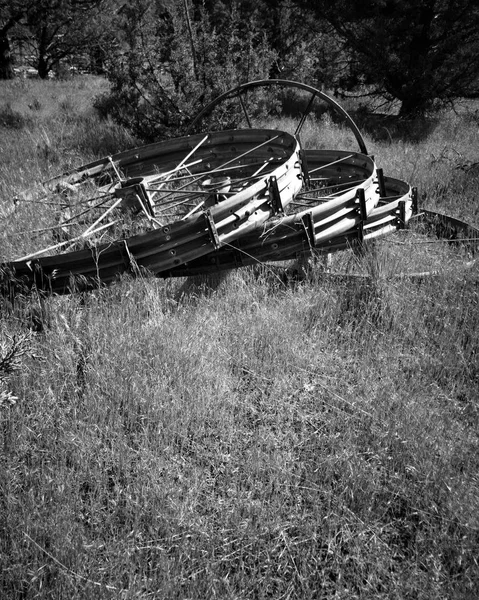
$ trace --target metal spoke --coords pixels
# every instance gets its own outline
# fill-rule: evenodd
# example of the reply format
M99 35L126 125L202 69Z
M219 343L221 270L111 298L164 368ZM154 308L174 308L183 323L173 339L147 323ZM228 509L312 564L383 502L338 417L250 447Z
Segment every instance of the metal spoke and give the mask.
M75 242L86 238L114 225L118 221L114 221L103 225L96 229L92 230L88 230L84 232L79 236L70 240L64 241L35 252L17 259L17 261L27 261L39 256L45 253L65 246L70 245Z
M248 114L246 108L243 98L242 94L240 91L238 94L238 98L239 100L249 128L251 129L252 127L252 125Z
M256 146L235 157L224 163L220 166L215 168L208 172L209 175L216 173L222 170L229 165L237 161L254 152L265 145L272 142L281 136L278 134ZM178 189L183 189L189 185L196 183L201 180L203 176L201 176L188 183ZM168 196L175 192L169 192Z
M249 82L231 89L219 96L202 109L192 120L188 128L188 132L194 131L202 121L209 115L211 115L214 109L237 95L245 93L251 89L276 87L293 88L304 90L312 94L310 101L296 130L298 133L303 125L305 119L311 110L313 101L318 98L326 103L336 112L341 115L344 120L353 133L360 148L360 152L366 155L368 154L365 142L363 137L357 126L351 117L334 99L318 89L303 83L281 79L268 79Z
M310 112L312 108L312 106L316 97L316 91L314 91L305 110L295 131L295 135L298 135L302 128L306 119Z
M327 168L334 165L345 161L350 159L350 158L354 157L354 154L350 154L337 160L320 166L310 170L309 174L315 173L320 170Z
M178 176L174 178L175 183L176 182L188 179L206 177L210 176L212 172L213 173L217 174L225 172L229 172L246 168L244 163L240 165L224 167L218 167L213 170L205 171L200 172L192 174ZM260 166L264 165L264 161L258 162L247 163L247 166L250 167ZM273 161L277 159L274 158L270 158L269 161ZM157 191L154 187L151 191ZM151 184L147 181L149 186Z

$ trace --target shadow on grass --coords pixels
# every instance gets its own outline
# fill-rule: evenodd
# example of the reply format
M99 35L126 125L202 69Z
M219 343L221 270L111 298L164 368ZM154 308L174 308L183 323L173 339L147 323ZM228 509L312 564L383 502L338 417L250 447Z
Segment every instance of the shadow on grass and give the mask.
M351 115L356 124L362 132L368 134L376 141L389 141L418 142L427 138L439 123L439 118L436 116L428 116L406 117L398 115L390 115L379 113L373 113L362 107L356 110L351 111Z

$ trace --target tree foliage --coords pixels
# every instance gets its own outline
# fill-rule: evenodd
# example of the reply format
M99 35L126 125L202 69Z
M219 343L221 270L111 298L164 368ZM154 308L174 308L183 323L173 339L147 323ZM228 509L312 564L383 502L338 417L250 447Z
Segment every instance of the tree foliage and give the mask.
M0 0L0 79L10 79L14 77L12 51L10 38L12 30L15 28L24 15L23 1L19 0Z
M41 78L46 78L51 71L58 67L61 61L77 56L86 50L94 39L92 26L94 22L95 12L102 4L102 0L37 0L31 3L26 14L26 41L36 57L36 67Z
M143 139L151 140L170 136L180 131L196 111L212 98L238 84L253 79L267 77L277 56L268 44L265 34L253 11L247 23L237 15L240 3L234 2L220 7L225 13L209 13L204 6L191 4L185 0L166 2L142 0L135 0L117 10L115 26L117 41L116 50L109 60L107 73L112 85L111 93L99 103L99 107L118 120Z
M359 3L354 0L294 0L298 6L309 9L316 19L326 20L343 41L348 52L348 60L339 74L338 85L347 91L362 87L389 100L399 100L401 104L401 113L405 115L419 114L461 96L477 96L479 92L479 5L476 0L369 0Z
M391 102L399 102L401 115L423 114L459 97L479 96L479 3L475 0L340 0L126 0L0 0L0 79L13 77L13 45L20 42L41 77L46 77L64 62L95 62L95 69L106 67L113 91L98 105L143 138L154 139L178 132L190 116L213 97L236 85L253 79L274 78L293 79L338 90L380 96Z
M91 51L92 46L96 46L97 17L106 4L106 0L0 0L0 78L7 78L13 76L12 42L10 38L14 37L15 43L20 45L29 58L30 66L34 66L41 78L47 78L50 72L58 68L62 61L76 59L83 53Z

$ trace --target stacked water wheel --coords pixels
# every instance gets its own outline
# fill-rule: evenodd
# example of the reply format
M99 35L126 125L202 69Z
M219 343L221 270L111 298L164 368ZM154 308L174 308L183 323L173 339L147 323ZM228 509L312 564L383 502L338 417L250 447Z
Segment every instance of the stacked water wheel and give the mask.
M0 270L0 291L5 295L35 289L50 294L92 289L112 282L123 272L137 274L145 270L162 277L183 276L273 261L278 262L360 248L369 240L405 231L417 217L417 195L408 183L384 176L369 153L360 131L345 110L326 94L306 84L281 80L266 80L247 83L222 94L193 118L187 136L111 155L45 182L40 188L19 195L18 200L43 204L41 227L31 233L19 256L4 257ZM326 112L343 121L358 150L313 147L301 147L301 137L309 119ZM408 237L443 234L451 238L478 237L471 227L438 214L423 212L421 225ZM279 118L284 125L288 104L300 105L297 118L290 118L291 131L278 130L273 126Z

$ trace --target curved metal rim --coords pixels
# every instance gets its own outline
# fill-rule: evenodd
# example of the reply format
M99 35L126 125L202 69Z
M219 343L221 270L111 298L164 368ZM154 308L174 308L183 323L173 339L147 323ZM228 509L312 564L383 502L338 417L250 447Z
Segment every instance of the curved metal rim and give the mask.
M302 225L301 212L285 218L278 225L284 229L277 229L266 245L262 231L253 233L247 238L242 238L236 243L228 247L217 250L191 263L183 265L168 272L159 277L194 275L261 263L268 263L294 259L310 253L313 248L307 228ZM338 232L332 237L331 242L320 242L313 247L320 253L328 253L351 248L360 238L356 228L357 222L352 219L346 231ZM390 178L385 178L386 190L394 193L389 207L392 220L396 220L397 206L399 201L404 200L411 204L411 187L403 181ZM401 187L400 197L397 197L397 187ZM277 246L277 251L271 251L272 244ZM369 216L365 223L371 222ZM395 188L389 189L391 185Z
M154 229L123 240L103 244L91 248L42 257L32 256L0 264L0 285L4 274L6 279L21 280L27 287L35 284L39 288L62 293L72 275L91 279L89 287L96 286L98 279L108 284L120 273L143 266L155 272L201 255L226 241L231 241L262 223L289 203L300 186L300 166L297 159L299 152L299 143L290 133L278 132L292 141L292 149L281 162L271 167L271 172L260 174L258 180L246 189L198 214L166 224L159 229ZM108 159L104 159L75 170L76 174L102 166ZM275 180L278 208L271 200L271 179ZM131 158L132 151L119 155ZM223 136L232 132L219 132ZM249 130L239 132L244 136Z
M412 218L430 222L435 221L450 226L451 230L460 230L470 232L472 232L477 239L479 246L479 228L455 217L439 212L426 209L422 209ZM447 238L454 242L455 238ZM461 241L460 239L455 241Z
M475 251L479 251L479 228L457 218L443 213L426 209L421 209L418 213L412 216L409 221L418 220L435 225L440 224L449 228L450 233L461 231L468 235L464 238L457 238L453 236L442 236L442 238L451 242L465 245L474 241ZM395 274L392 278L394 280L400 280L402 279L419 282L425 279L437 277L441 275L441 271L426 271L422 272L405 273L403 272ZM323 273L324 277L334 279L352 281L362 279L371 279L371 275L363 274ZM475 260L469 264L464 264L464 272L466 272L474 266ZM396 183L404 183L399 180L395 180L392 178L385 178ZM471 240L470 234L474 236ZM437 235L440 232L436 231Z
M258 87L267 87L275 85L289 87L296 87L312 93L311 104L315 97L318 97L326 102L344 117L354 134L362 154L368 154L367 148L363 137L359 129L349 114L335 100L323 92L307 84L290 80L282 79L266 79L247 82L229 90L219 96L203 108L194 118L187 129L187 133L191 131L204 116L211 112L213 108L225 100L237 96L247 91L248 89ZM301 121L294 135L299 134L302 125ZM305 117L307 113L303 117L303 123Z
M479 252L479 228L461 220L443 213L425 209L412 216L410 220L418 219L435 225L439 224L450 228L446 230L437 230L438 238L440 233L449 234L441 236L452 243L465 244L472 243L475 252ZM198 267L188 271L188 264L161 276L175 276L194 275L235 267L233 263L217 269L211 264L204 268ZM440 271L427 271L426 272L400 273L395 274L391 279L395 280L406 279L412 281L419 281L440 276ZM341 281L354 281L372 279L370 274L351 274L328 272L323 272L320 277ZM396 195L400 187L403 195L399 200L409 199L411 204L411 189L408 184L400 180L387 177L385 181L386 187L394 186L392 192ZM477 261L464 265L464 272L468 271ZM219 256L224 250L212 253L208 256ZM345 249L348 244L339 244L337 249ZM253 260L244 265L257 263L259 261ZM268 268L272 267L270 263L275 261L267 260ZM456 236L461 232L466 235L462 237ZM238 258L237 266L243 266ZM324 246L323 251L327 252L328 248ZM204 257L205 262L208 257Z

